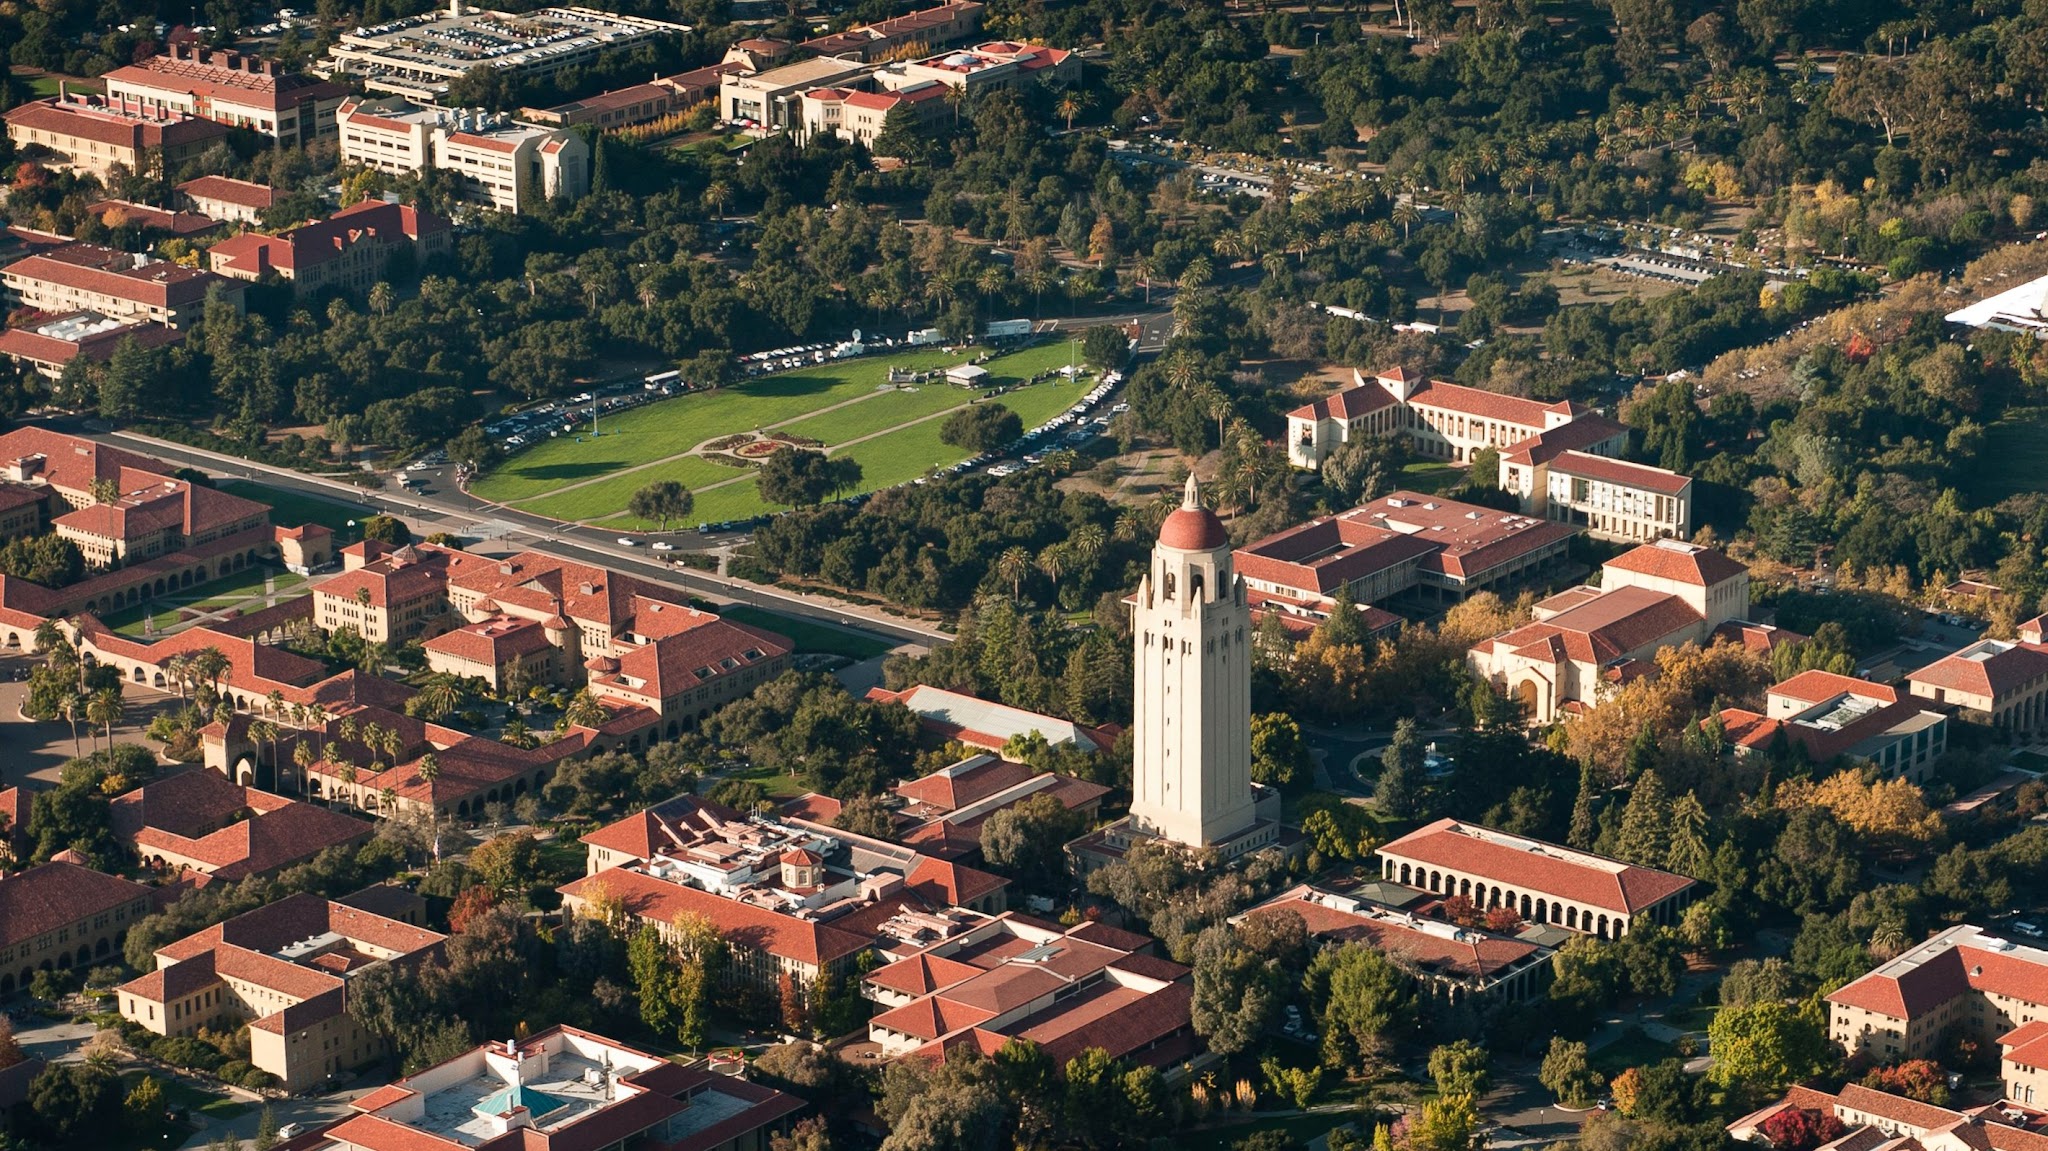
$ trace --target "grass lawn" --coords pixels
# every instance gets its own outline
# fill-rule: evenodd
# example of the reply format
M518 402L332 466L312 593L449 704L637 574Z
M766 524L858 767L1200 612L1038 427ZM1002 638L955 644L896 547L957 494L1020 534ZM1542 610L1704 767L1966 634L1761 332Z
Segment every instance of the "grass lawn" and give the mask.
M251 1109L246 1105L226 1096L198 1089L183 1082L159 1076L166 1103L173 1107L183 1107L217 1121L228 1121L247 1113Z
M1435 494L1452 489L1463 483L1466 476L1466 469L1451 464L1435 461L1417 461L1403 466L1399 483L1400 487L1424 494Z
M163 634L189 619L186 611L207 612L246 605L245 610L253 610L265 606L266 578L273 581L273 594L282 595L304 584L305 578L275 567L258 567L186 589L175 595L168 595L108 614L103 621L119 634L136 637L145 636L145 623L153 613L157 634Z
M859 660L886 653L893 646L885 641L851 633L841 629L744 605L734 605L722 609L719 614L726 619L782 634L794 642L797 651L840 655Z
M1677 1055L1671 1045L1652 1039L1639 1028L1631 1027L1613 1042L1590 1053L1590 1062L1594 1070L1610 1079L1629 1068L1654 1064Z
M1688 1032L1704 1032L1708 1029L1719 1010L1717 1005L1697 1004L1682 1011L1674 1012L1666 1017L1665 1022L1672 1026Z
M2048 407L2010 409L2004 418L1986 428L1984 445L1977 458L1977 464L1962 481L1962 486L1977 503L1988 505L2015 494L2048 490L2048 444L2042 437L2048 433Z
M1257 1132L1269 1130L1284 1131L1295 1145L1305 1145L1309 1140L1325 1134L1348 1121L1349 1117L1341 1112L1261 1120L1256 1118L1244 1123L1185 1132L1175 1138L1174 1145L1184 1151L1229 1151L1238 1142Z
M805 786L800 778L793 777L786 772L769 770L764 768L754 768L744 772L733 772L723 778L748 781L760 785L769 799L778 801L796 798L808 793L810 789ZM711 788L704 789L709 792Z
M965 354L927 350L809 367L712 392L678 397L623 414L601 425L605 434L593 439L562 436L543 442L472 485L473 494L563 520L603 519L608 527L645 531L659 527L623 513L631 494L651 482L675 479L697 494L688 524L746 518L781 509L760 500L749 472L700 458L665 459L721 436L777 426L833 447L862 439L844 450L863 465L865 491L901 482L969 455L937 440L944 413L968 404L973 394L937 382L908 390L885 388L889 367L934 370L963 362ZM998 357L986 364L996 385L1015 384L1067 362L1070 348L1053 342ZM1028 427L1072 405L1083 389L1050 383L1024 388L1000 398ZM589 483L636 466L639 470ZM564 492L565 484L586 484Z
M344 501L341 497L331 500L238 479L218 483L219 490L268 505L273 509L273 522L285 526L313 523L328 527L340 536L347 532L347 522L351 519L360 519L377 513L375 509L366 505Z
M72 93L87 92L99 93L104 91L104 81L60 76L47 73L29 78L26 82L31 98L38 99L59 95L60 84L66 84Z

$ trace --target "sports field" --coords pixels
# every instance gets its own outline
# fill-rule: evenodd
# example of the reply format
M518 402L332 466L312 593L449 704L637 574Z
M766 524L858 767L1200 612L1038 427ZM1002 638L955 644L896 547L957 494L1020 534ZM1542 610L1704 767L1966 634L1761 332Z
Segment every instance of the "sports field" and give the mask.
M673 479L693 491L695 507L684 526L750 517L782 509L759 499L754 470L696 454L702 444L738 433L779 431L819 441L830 454L850 456L863 466L862 490L873 490L910 480L968 457L969 453L941 442L938 436L947 416L980 394L937 382L906 389L887 386L889 368L936 371L966 362L968 353L929 350L875 356L808 367L710 392L677 397L601 420L599 436L566 434L544 441L471 484L472 494L553 518L627 530L653 530L659 525L637 519L624 510L634 491L654 482ZM1077 402L1088 386L1049 381L1007 393L999 400L1032 428ZM991 386L1013 385L1070 362L1072 346L1064 341L1024 349L987 362Z

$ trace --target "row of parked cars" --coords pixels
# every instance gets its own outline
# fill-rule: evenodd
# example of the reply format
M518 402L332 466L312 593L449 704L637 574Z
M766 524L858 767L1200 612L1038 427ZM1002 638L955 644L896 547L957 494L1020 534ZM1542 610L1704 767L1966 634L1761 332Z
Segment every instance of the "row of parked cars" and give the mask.
M1063 447L1079 447L1106 431L1112 416L1128 410L1128 404L1116 403L1107 413L1091 416L1090 412L1112 394L1124 379L1121 373L1113 371L1105 374L1101 381L1065 412L1029 431L1004 450L1009 453L1024 453L1018 463L1003 462L989 468L988 474L999 477L1010 475L1041 462L1048 452ZM978 461L969 461L955 469L962 470L974 466Z
M599 416L625 410L658 400L669 392L630 389L630 384L622 382L578 394L565 401L553 401L485 425L485 431L507 449L514 450L571 431L588 418L594 407Z

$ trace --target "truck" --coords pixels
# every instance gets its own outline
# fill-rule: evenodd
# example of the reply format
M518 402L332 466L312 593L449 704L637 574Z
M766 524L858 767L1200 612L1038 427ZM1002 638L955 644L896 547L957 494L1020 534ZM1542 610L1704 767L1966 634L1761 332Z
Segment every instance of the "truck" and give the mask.
M992 321L986 325L982 338L990 340L1017 339L1027 337L1033 333L1033 322L1028 319L1012 319L1000 321Z

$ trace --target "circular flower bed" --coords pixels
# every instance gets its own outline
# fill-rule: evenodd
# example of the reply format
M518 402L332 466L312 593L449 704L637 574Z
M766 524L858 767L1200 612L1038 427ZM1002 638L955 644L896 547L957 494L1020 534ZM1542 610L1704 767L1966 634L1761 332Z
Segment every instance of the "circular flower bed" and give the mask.
M762 439L743 444L734 449L734 454L747 459L763 459L785 446L777 441Z

